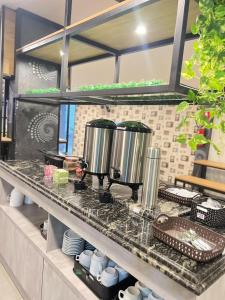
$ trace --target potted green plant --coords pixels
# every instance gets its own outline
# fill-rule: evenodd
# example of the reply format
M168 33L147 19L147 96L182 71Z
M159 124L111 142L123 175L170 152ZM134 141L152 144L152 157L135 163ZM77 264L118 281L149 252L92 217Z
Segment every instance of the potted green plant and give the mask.
M210 143L219 154L220 152L219 147L209 139L200 134L194 134L190 135L185 133L185 128L192 119L198 127L203 127L209 129L215 129L225 133L225 48L225 0L199 0L199 4L200 14L196 22L192 27L192 34L199 34L199 39L194 42L194 54L185 64L183 75L186 79L199 78L199 89L197 94L190 90L187 97L187 100L180 103L177 108L178 113L185 113L181 120L179 127L184 129L184 132L177 137L177 141L183 144L188 144L191 149L195 151L199 144L205 144ZM187 112L191 103L197 106L197 110L194 112ZM210 112L210 118L206 117L206 112Z

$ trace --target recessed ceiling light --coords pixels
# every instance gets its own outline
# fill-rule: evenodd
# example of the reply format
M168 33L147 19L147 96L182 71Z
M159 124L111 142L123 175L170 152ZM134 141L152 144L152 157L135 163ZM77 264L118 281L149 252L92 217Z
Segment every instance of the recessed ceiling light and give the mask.
M141 35L145 35L147 32L147 30L145 26L143 25L138 25L135 31L136 34Z
M64 54L64 53L61 49L60 51L60 56L63 56Z

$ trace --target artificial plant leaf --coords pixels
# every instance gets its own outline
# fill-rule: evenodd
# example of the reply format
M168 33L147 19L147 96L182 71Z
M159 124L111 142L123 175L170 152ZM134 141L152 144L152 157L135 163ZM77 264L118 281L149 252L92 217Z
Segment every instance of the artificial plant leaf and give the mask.
M185 134L181 134L177 136L176 141L182 144L186 144L187 140L187 135Z
M199 31L199 27L198 23L194 23L196 24L193 24L191 30L193 34L197 34Z
M223 119L220 123L220 127L222 132L225 133L225 122Z
M182 117L182 118L180 122L177 127L177 129L179 129L183 127L188 124L188 118L189 117L186 116Z
M188 109L189 105L189 103L187 101L183 101L177 106L176 111L177 112L179 113L184 111Z
M225 17L225 5L221 5L223 4L219 5L215 8L215 15L217 18L221 18Z
M191 102L195 102L196 100L196 95L193 90L189 90L188 93L187 97L189 101L190 100Z
M200 134L195 134L189 141L188 143L191 149L194 151L196 150L198 145L208 144L211 141L209 140L204 136Z
M217 153L219 156L221 154L221 150L215 143L211 142L211 146L212 145L214 149Z

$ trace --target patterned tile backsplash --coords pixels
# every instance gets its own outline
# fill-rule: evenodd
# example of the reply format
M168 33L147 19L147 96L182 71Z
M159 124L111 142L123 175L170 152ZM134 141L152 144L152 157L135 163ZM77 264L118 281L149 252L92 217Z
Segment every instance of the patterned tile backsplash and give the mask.
M177 128L182 116L176 113L176 106L159 105L149 106L111 106L109 113L105 107L97 106L79 106L78 104L77 108L74 139L74 155L82 156L83 151L85 127L86 122L94 119L103 118L109 119L115 121L116 123L121 121L130 120L141 121L153 129L152 146L161 148L162 157L161 162L160 179L172 183L174 180L175 175L189 175L192 173L194 154L186 145L181 145L175 141L177 136L181 131ZM185 132L192 134L196 129L194 123L189 125ZM195 110L195 106L190 109Z

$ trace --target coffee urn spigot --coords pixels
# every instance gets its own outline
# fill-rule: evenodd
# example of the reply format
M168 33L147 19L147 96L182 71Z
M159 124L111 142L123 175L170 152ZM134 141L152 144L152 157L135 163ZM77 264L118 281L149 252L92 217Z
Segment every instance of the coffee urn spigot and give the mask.
M152 210L156 208L158 197L159 175L160 168L161 152L159 148L148 147L147 152L146 151L145 165L143 181L142 197L141 202L144 208L147 209Z

